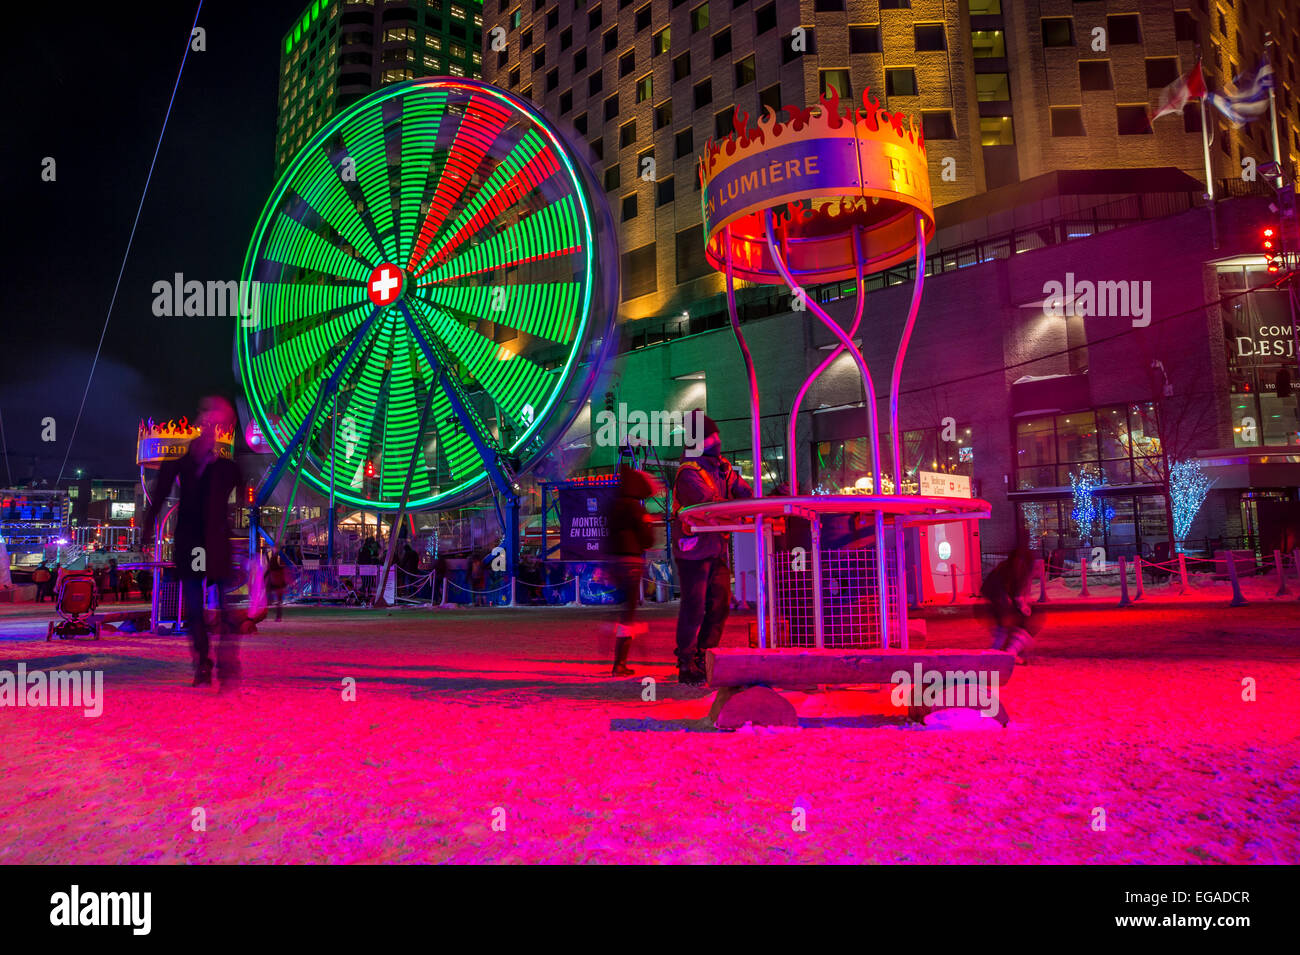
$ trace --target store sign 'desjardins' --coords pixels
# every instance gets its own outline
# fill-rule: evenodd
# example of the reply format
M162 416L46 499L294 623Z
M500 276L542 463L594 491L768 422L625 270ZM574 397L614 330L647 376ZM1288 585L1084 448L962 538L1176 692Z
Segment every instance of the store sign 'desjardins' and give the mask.
M1252 334L1238 335L1234 336L1234 354L1239 361L1244 360L1249 364L1266 364L1295 359L1296 354L1294 329L1292 325L1264 324L1250 330Z

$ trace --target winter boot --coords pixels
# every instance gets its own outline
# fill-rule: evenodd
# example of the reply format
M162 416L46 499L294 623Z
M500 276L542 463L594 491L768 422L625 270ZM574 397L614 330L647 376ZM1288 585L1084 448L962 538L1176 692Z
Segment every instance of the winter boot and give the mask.
M196 668L192 686L195 687L210 686L212 682L213 663L209 660L205 660L200 662Z
M614 659L611 674L616 677L633 675L635 671L627 666L627 658L630 650L631 638L626 627L620 625L616 630Z

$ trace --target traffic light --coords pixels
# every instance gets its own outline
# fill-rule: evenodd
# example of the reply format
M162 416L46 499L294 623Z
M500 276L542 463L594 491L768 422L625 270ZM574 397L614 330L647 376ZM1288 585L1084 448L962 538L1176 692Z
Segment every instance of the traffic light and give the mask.
M365 464L365 468L364 472L366 478L374 478L376 473L373 461L367 460Z
M1267 226L1262 231L1262 247L1266 261L1267 272L1277 273L1280 267L1276 259L1278 251L1278 230L1272 226Z

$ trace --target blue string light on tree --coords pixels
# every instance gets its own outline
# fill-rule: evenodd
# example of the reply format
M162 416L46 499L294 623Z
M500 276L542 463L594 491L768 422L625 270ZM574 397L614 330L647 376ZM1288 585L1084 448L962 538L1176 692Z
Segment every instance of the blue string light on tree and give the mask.
M1107 506L1099 506L1096 492L1105 482L1093 467L1082 468L1079 474L1070 474L1073 503L1071 518L1075 525L1077 535L1081 542L1091 543L1095 526L1101 521L1107 526L1115 511Z
M1193 522L1214 482L1205 475L1198 461L1188 459L1175 462L1170 468L1169 483L1175 542L1178 551L1183 551L1183 542L1190 530Z

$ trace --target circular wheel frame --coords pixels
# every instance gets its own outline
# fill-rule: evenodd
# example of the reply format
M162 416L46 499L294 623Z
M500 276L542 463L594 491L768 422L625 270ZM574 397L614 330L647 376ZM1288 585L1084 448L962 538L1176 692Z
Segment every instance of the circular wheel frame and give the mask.
M529 102L481 82L440 76L387 86L334 117L300 150L276 186L256 225L243 270L236 356L251 410L277 453L296 448L292 463L319 490L363 508L394 509L407 494L409 508L454 507L485 495L494 469L508 481L540 462L565 432L589 396L597 366L612 343L618 300L618 245L603 191L575 149Z

